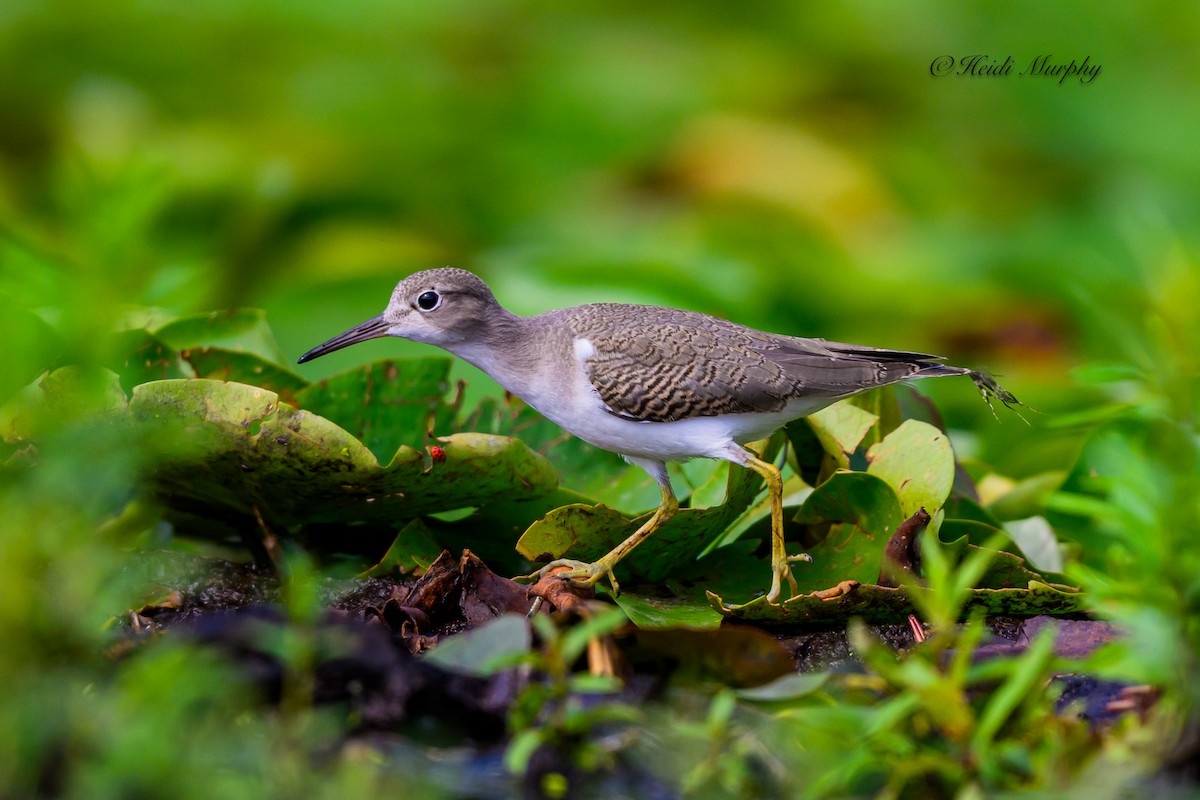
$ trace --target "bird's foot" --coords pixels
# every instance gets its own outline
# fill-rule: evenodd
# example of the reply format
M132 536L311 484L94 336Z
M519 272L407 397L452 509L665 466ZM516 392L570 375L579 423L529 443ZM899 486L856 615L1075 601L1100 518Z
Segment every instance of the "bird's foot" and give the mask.
M785 579L789 585L792 598L799 595L797 582L792 574L790 564L799 561L812 562L812 557L805 553L792 556L787 556L772 563L772 583L771 588L767 595L767 603L776 607L782 604L778 602L782 589L782 584Z
M619 587L610 565L601 560L596 562L586 562L570 559L558 559L545 565L530 575L520 577L516 580L539 580L551 575L580 587L592 587L606 577L611 585L614 597L619 593Z

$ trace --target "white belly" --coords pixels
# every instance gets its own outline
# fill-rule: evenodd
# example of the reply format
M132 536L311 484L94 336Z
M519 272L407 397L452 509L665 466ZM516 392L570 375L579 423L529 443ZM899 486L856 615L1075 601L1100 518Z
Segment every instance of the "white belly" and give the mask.
M727 458L730 443L742 444L764 438L791 420L804 416L828 405L830 400L793 401L780 412L731 414L715 417L697 417L669 422L638 422L617 416L607 411L597 396L593 401L573 407L566 413L557 413L562 409L535 408L564 429L595 446L634 458L661 461L677 461L694 457Z

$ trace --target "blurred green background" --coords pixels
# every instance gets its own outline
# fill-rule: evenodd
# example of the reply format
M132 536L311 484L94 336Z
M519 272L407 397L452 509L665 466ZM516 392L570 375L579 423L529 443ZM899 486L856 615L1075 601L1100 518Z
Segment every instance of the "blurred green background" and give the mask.
M1102 15L1033 3L970 7L918 4L767 5L583 3L361 3L350 9L322 3L106 4L8 2L0 13L0 207L6 232L2 291L23 306L84 317L62 321L72 341L107 325L116 308L138 305L178 312L248 305L265 308L285 353L294 355L382 308L394 281L416 269L451 263L481 272L503 302L521 313L602 299L687 306L777 331L934 352L995 370L1045 411L1080 402L1068 393L1043 394L1085 358L1114 356L1114 318L1140 326L1153 300L1169 300L1196 238L1200 164L1196 10L1166 3ZM973 54L1017 65L1006 77L931 76L933 58ZM1039 54L1103 67L1092 82L1017 75ZM304 368L316 376L411 346L379 341ZM930 389L965 400L970 387Z
M57 363L106 364L114 330L153 318L241 306L262 307L290 359L382 309L396 280L415 270L452 263L479 272L518 314L607 299L689 307L778 332L944 354L964 365L989 368L1038 411L1027 427L1008 415L996 424L967 381L926 382L946 415L960 456L983 458L1013 478L1071 466L1093 423L1138 403L1195 433L1200 241L1200 16L1195 5L1160 2L1106 8L1040 3L777 4L581 2L211 3L3 1L0 15L0 403ZM43 781L35 755L77 737L99 754L71 791L93 797L137 766L147 783L195 769L194 793L207 788L204 762L153 762L131 737L108 740L106 724L125 731L176 691L153 667L84 710L67 708L87 692L107 616L128 603L123 540L95 528L121 508L138 449L66 418L40 448L41 470L6 481L0 548L0 632L20 647L1 647L0 682L25 704L5 706L0 728L23 731L22 745L0 761L0 780ZM421 345L381 340L302 367L309 379L390 355L428 353ZM931 75L934 58L977 55L1016 62L1009 76ZM1017 74L1043 55L1102 67L1092 82ZM460 364L456 374L486 388L479 374Z

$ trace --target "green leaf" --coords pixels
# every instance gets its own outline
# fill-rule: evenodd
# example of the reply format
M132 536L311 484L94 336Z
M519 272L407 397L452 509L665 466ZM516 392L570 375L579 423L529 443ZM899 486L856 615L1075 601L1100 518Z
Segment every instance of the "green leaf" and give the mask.
M329 377L297 392L295 398L298 406L316 413L332 421L363 442L382 463L386 463L400 446L422 449L431 435L450 433L455 429L453 422L458 410L444 401L449 388L450 360L443 357L379 361Z
M825 450L834 458L839 466L844 469L849 467L849 457L857 448L872 426L879 422L879 416L848 401L840 401L805 418Z
M0 292L0 339L7 354L4 360L4 368L0 373L0 404L8 400L45 370L53 365L56 354L62 351L63 343L57 333L40 317L30 311L5 292ZM9 268L15 266L9 261Z
M1045 583L1064 590L1073 589L1064 576L1050 571L1032 569L1024 557L1005 551L995 551L979 579L975 583L977 588L994 589L1015 588L1025 586L1034 581ZM968 544L964 555L968 556L972 553L987 549Z
M215 347L196 347L185 350L183 358L193 369L196 377L242 383L270 390L280 395L285 402L295 405L296 394L309 384L295 373L254 353Z
M1001 521L1020 520L1035 516L1043 512L1046 498L1061 487L1066 477L1066 473L1062 471L1049 471L1022 480L1000 497L988 504L987 510Z
M764 596L740 605L729 605L711 591L707 595L711 606L722 615L732 619L763 624L822 626L844 625L851 618L858 617L869 623L900 623L917 610L907 595L909 591L929 592L925 589L907 589L860 585L843 595L831 599L815 592L790 599L779 606L770 605ZM1087 596L1082 593L1060 589L1033 580L1027 587L1000 589L972 589L967 592L959 620L965 620L975 611L990 615L1002 614L1019 616L1062 615L1078 613L1088 608Z
M961 547L968 543L978 546L982 546L993 541L998 534L1006 535L1001 525L970 519L945 519L938 530L938 535L942 542L948 545L955 544ZM1013 550L1017 549L1015 543L1009 543Z
M1007 529L971 520L944 520L937 534L952 558L960 561L974 551L1001 547L1000 552L992 558L978 584L982 588L999 588L1021 586L1031 580L1043 581L1055 585L1068 587L1074 584L1065 577L1052 569L1032 568L1017 542L1013 540Z
M424 660L444 669L473 676L486 677L513 666L516 658L530 651L532 644L532 633L529 620L521 614L504 614L483 625L445 639L424 656Z
M276 364L286 363L287 359L283 355L267 322L263 311L259 309L233 309L178 318L152 331L158 338L177 350L182 351L200 347L214 347L257 355L269 362Z
M823 589L849 579L872 584L877 580L888 539L904 519L896 494L888 484L874 475L854 472L839 472L813 491L796 515L796 521L824 528L824 535L817 545L807 548L813 560L810 565L800 565L792 570L802 592Z
M994 528L1000 528L1002 523L988 510L971 498L956 494L950 497L943 507L947 521L958 520L973 521L983 523ZM943 536L943 541L950 541L949 537Z
M810 695L819 690L829 681L830 672L812 672L810 673L793 673L779 678L769 683L756 687L737 690L737 697L744 701L763 703L774 703L782 701L792 701Z
M161 448L157 462L146 476L147 484L170 503L193 507L199 505L252 516L257 512L272 526L327 522L391 522L427 513L481 505L494 500L530 498L553 490L556 484L553 467L517 440L480 434L456 434L439 440L445 451L445 462L434 462L424 452L401 446L386 467L358 440L326 418L281 403L276 393L242 384L196 379L148 383L136 388L129 406L133 422L153 432Z
M902 513L906 519L922 507L932 515L942 507L949 495L954 479L954 457L948 438L943 432L930 424L909 419L868 451L868 473L881 478L893 487L900 500Z
M81 422L109 422L123 420L128 402L115 373L105 369L89 369L77 366L66 366L49 373L33 384L26 387L0 408L0 440L16 444L29 440L37 440L43 435L69 424Z
M885 386L854 395L844 401L872 413L878 418L878 422L868 431L861 445L872 446L894 431L902 422L901 409L894 386Z
M1064 568L1063 554L1053 530L1044 517L1034 516L1026 519L1014 520L1005 523L1004 530L1017 545L1026 559L1036 568L1058 572L1062 572Z
M669 629L714 630L720 627L723 618L706 603L698 599L675 596L661 596L635 593L623 590L614 600L623 609L630 620L640 629Z
M150 381L192 377L192 373L188 370L175 349L158 337L141 328L117 334L111 362L107 365L120 375L121 387L129 393L136 386Z
M413 572L424 572L437 558L443 549L437 542L428 526L419 518L411 521L398 533L392 544L380 561L359 575L360 578L380 577Z

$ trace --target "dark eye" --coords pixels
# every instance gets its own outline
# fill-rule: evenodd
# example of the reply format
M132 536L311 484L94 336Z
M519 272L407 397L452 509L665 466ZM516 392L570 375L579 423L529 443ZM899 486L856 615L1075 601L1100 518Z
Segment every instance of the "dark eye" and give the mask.
M441 297L436 291L426 291L417 298L417 304L418 308L424 311L430 311L436 308L441 302Z

